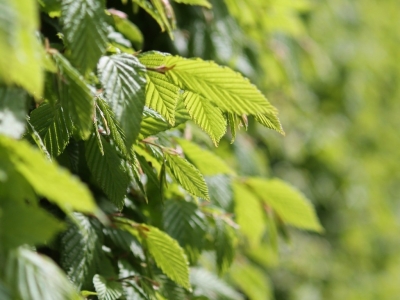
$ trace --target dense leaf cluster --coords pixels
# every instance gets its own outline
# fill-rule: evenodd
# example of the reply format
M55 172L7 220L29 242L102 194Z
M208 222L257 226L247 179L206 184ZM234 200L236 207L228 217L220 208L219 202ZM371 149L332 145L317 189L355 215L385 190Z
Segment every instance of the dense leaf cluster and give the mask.
M198 126L217 147L226 133L233 143L240 127L247 127L248 117L271 129L283 133L276 110L251 82L235 70L198 58L190 59L155 51L139 52L143 39L139 30L122 11L107 8L101 0L40 0L5 0L0 3L0 211L0 299L79 299L83 297L105 299L244 299L243 293L252 299L266 298L269 292L265 276L252 261L251 251L265 245L276 245L277 232L289 225L313 231L322 231L312 207L302 194L281 180L255 176L243 176L203 144L191 139ZM133 7L147 13L172 37L176 23L172 4L167 1L132 0ZM212 7L207 0L184 0L175 2ZM39 9L43 23L39 32Z

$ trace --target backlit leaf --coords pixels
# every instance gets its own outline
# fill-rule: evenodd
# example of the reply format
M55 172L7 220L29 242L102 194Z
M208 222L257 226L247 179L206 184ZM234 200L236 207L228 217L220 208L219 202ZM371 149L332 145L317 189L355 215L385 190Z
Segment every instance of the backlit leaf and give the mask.
M254 193L245 186L238 182L233 183L234 197L235 209L236 221L240 227L240 231L247 237L249 242L251 246L257 246L261 240L262 235L265 229L265 219L261 202Z
M288 184L278 179L273 179L269 180L261 178L250 178L245 182L263 202L274 210L280 217L285 222L291 225L304 229L313 230L319 232L324 231L319 222L314 209L310 202L305 197L303 194Z
M205 199L209 200L208 190L204 179L201 173L191 164L186 160L176 155L166 154L165 155L167 165L170 171L180 185L189 192L194 195Z
M196 144L187 140L183 139L177 139L178 143L182 147L184 154L199 170L203 175L207 176L221 174L234 174L234 171L219 157L212 152L202 148Z

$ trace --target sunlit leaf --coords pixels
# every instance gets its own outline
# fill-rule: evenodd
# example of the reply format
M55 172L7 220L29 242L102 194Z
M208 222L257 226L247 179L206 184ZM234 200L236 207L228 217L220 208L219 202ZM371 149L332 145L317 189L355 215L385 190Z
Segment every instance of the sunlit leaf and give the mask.
M314 209L310 202L305 197L303 194L288 184L278 179L273 179L269 180L260 178L250 178L245 182L263 202L274 210L281 217L283 221L291 225L301 228L321 232L323 229L319 222Z
M0 6L0 81L10 84L16 84L24 88L38 99L41 97L43 90L44 77L42 55L43 49L35 33L39 28L39 16L37 8L37 2L32 0L21 0L17 1L11 0L1 0Z
M49 300L62 299L79 300L81 298L75 288L70 282L62 271L53 261L46 257L30 250L23 248L18 248L10 253L6 262L6 265L3 271L5 281L13 292L18 296L14 299L34 299Z
M98 296L99 300L115 300L120 298L123 294L123 290L122 285L120 282L114 281L107 281L103 276L96 274L93 279L93 283Z
M67 45L70 49L71 53L71 59L74 65L85 74L90 70L94 68L98 60L105 50L107 41L107 31L105 19L105 10L104 1L88 0L62 0L61 12L61 16L63 31Z
M149 72L147 73L146 100L146 106L158 112L162 116L173 126L175 123L175 108L179 98L181 95L180 88L172 84L166 79L165 75L155 72Z
M166 161L168 168L179 184L185 189L189 192L196 196L201 197L205 199L209 199L208 191L207 186L201 173L191 164L186 160L176 155L165 154Z
M251 246L257 246L261 240L262 235L265 229L265 218L263 212L263 208L260 201L255 194L242 184L238 182L233 183L234 196L235 208L236 222L240 225L240 230L247 238Z
M6 154L16 170L29 182L37 193L45 197L67 211L74 210L85 212L95 213L97 210L95 203L87 187L79 181L66 170L47 160L37 150L33 148L25 141L17 141L9 139L0 135L0 150L4 149Z
M199 170L203 175L207 176L221 174L234 174L234 171L219 157L212 152L202 148L196 144L187 140L183 139L177 139L178 143L182 147L184 154Z
M127 145L130 148L139 133L143 110L145 103L145 95L144 93L146 84L145 71L144 67L135 56L124 54L118 54L111 56L105 56L100 59L98 66L99 78L104 88L106 100L114 113L116 118L120 124L125 133Z

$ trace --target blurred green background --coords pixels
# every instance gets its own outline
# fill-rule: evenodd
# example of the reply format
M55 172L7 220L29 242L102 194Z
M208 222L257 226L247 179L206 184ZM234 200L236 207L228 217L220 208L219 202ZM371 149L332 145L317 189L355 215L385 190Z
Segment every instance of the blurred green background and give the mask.
M258 263L263 265L272 282L276 299L400 299L400 241L399 237L400 193L399 130L400 126L400 54L400 2L395 0L376 1L372 0L351 1L347 0L312 1L298 0L227 0L211 1L214 7L211 11L194 7L178 6L175 10L179 28L173 42L164 34L153 35L145 41L145 48L163 50L189 57L196 56L226 64L242 72L261 88L273 105L278 107L286 136L281 136L249 121L248 135L240 135L234 146L235 155L241 163L238 167L242 175L265 175L282 178L302 190L314 204L325 230L323 236L290 230L287 239L279 241L279 256L263 254ZM141 26L146 40L154 29ZM226 139L217 151L223 153L230 143Z

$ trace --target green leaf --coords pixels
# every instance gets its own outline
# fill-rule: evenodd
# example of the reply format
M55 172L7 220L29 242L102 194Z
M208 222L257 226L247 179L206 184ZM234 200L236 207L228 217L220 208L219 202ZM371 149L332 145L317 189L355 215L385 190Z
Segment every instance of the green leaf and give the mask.
M190 119L190 116L188 115L184 106L178 102L177 107L175 113L175 122L173 127L166 121L157 113L150 109L145 108L140 130L140 136L143 138L153 135L155 135L159 133L176 127L184 123Z
M255 115L255 120L262 125L268 128L275 130L277 130L279 133L284 134L284 132L280 122L279 119L275 118L274 117L273 115L269 114L259 114Z
M220 278L219 277L203 268L191 268L190 273L190 281L193 286L193 294L197 296L201 296L202 295L207 297L207 299L232 300L243 300L244 298L241 294L236 291Z
M0 152L3 150L16 171L20 173L32 186L37 193L47 198L66 211L75 210L90 213L98 213L97 208L93 199L87 187L80 182L66 170L57 166L57 165L46 160L37 150L33 148L25 141L16 141L0 135Z
M163 228L171 237L178 241L181 246L185 249L191 262L195 262L204 245L204 241L207 228L204 215L195 204L181 200L170 200L165 203L165 208L163 212Z
M179 144L182 148L185 156L196 166L203 175L207 176L211 175L224 174L234 174L234 172L221 158L217 156L212 152L202 148L196 144L184 139L176 139Z
M323 231L313 207L303 194L288 184L278 179L274 179L268 180L260 178L249 178L246 183L262 201L276 212L284 222L299 228L321 232Z
M226 121L221 110L205 98L198 94L189 91L185 91L183 95L183 101L188 112L190 116L197 125L209 135L213 142L215 146L217 146L222 136L226 133L226 129L227 125Z
M222 274L228 270L232 263L235 257L235 250L237 242L236 233L232 227L227 224L224 220L220 218L215 218L215 228L214 243L216 254L216 264L218 268L219 274Z
M143 110L145 103L145 95L144 93L146 84L145 71L144 66L140 63L136 57L126 54L118 54L109 57L105 56L100 59L98 66L99 78L104 88L106 99L125 133L128 148L133 144L139 133Z
M108 12L111 13L113 20L114 20L115 28L127 38L131 41L136 49L142 49L143 45L143 41L144 39L142 34L140 30L136 25L129 21L129 20L125 14L125 13L111 9L109 9Z
M230 129L231 137L231 143L233 143L235 141L237 133L237 130L241 128L240 127L242 124L240 119L238 115L234 113L228 112L227 113L227 122Z
M261 203L255 194L242 184L236 181L233 185L234 194L235 208L236 222L240 225L240 230L247 238L252 248L258 245L265 230L265 222L266 222Z
M137 224L127 219L121 218L116 219L120 228L129 232L140 239L142 243L146 246L149 252L154 259L158 267L171 279L185 288L190 290L188 262L183 250L179 245L177 241L172 238L167 234L154 227L144 224Z
M277 111L268 101L259 90L240 74L226 67L222 67L211 61L204 61L200 59L187 59L177 56L172 56L157 52L149 52L141 56L140 59L146 66L165 73L169 81L182 89L191 93L186 93L186 97L192 97L192 93L197 94L211 102L217 105L218 108L225 112L235 113L239 115L248 114L256 115L263 114L266 118L270 118L271 124L275 124L278 122ZM273 129L280 131L281 127Z
M136 157L138 160L140 164L142 170L145 175L147 176L148 180L151 180L156 187L160 187L160 183L156 173L150 163L142 156L136 153Z
M102 137L101 138L104 151L104 157L102 154L98 146L96 137L93 134L90 139L85 144L85 155L89 169L92 175L92 176L108 197L119 209L122 209L124 202L124 197L126 193L129 182L129 178L126 166L124 160L119 157L115 149Z
M2 134L18 139L22 136L25 131L25 127L27 108L27 100L26 93L21 89L9 87L0 87L0 134Z
M66 43L71 52L71 60L75 66L85 74L94 68L101 56L105 52L107 44L107 30L105 18L105 10L104 1L90 0L62 0L61 13L61 20Z
M250 300L258 300L262 299L269 300L273 299L272 293L272 289L271 284L269 279L262 271L262 270L252 265L243 263L239 264L234 264L229 274L233 282L246 294Z
M108 130L111 137L117 146L124 156L125 158L129 158L129 153L127 147L126 149L125 134L120 125L116 119L113 112L107 103L101 98L97 98L96 104L97 104L100 111L98 117L102 121L103 127L105 127L106 133Z
M65 114L70 117L74 124L77 131L82 139L87 139L92 129L92 118L94 110L94 99L91 94L89 88L83 78L76 69L73 68L69 62L61 54L57 53L53 55L53 56L59 69L59 74L58 81L61 104Z
M60 249L61 259L60 259L62 268L63 268L71 281L80 289L85 282L94 275L94 263L99 260L101 249L101 245L96 231L89 219L85 216L78 213L72 214L73 220L69 222L69 229L61 235L61 245Z
M206 176L205 178L208 188L211 202L224 209L230 211L232 206L233 198L233 193L231 185L231 177L224 175L217 175L215 176Z
M22 248L18 248L10 253L6 261L6 265L4 269L4 280L17 297L13 299L19 299L62 300L66 299L73 300L77 300L81 299L74 286L69 281L60 268L52 261L48 258L32 251Z
M13 296L12 296L10 291L9 291L8 287L3 284L4 283L0 281L0 299L5 300L13 300Z
M180 185L186 190L192 194L201 198L209 200L208 190L204 179L201 173L191 164L186 160L176 155L165 153L166 163L170 171Z
M190 5L194 5L203 6L207 8L211 8L212 6L210 2L206 0L173 0L178 3L182 3Z
M150 1L146 0L132 0L132 2L137 4L151 16L159 25L163 31L167 31L172 38L172 30L175 29L175 19L174 15L171 5L165 1L155 0Z
M154 227L146 225L142 225L143 234L149 252L154 259L158 267L171 279L185 288L190 290L188 262L183 250L179 245L178 242L165 233Z
M122 285L120 282L114 281L108 281L103 277L100 275L96 274L93 279L93 283L98 296L98 300L113 300L120 299L120 298L123 294L123 290Z
M69 139L72 133L72 125L70 119L65 115L61 106L57 104L53 105L45 103L33 110L30 116L30 121L34 128L39 134L46 148L52 157L56 157L63 152L69 141Z
M21 0L17 1L11 0L1 0L0 6L0 80L9 85L14 83L24 88L37 99L42 96L44 79L42 53L43 50L37 37L36 32L39 28L39 16L37 6L37 2L33 0Z
M146 106L156 111L168 121L173 127L175 123L175 110L177 102L181 95L180 88L172 84L166 79L165 75L155 72L148 72L147 75L146 98Z
M64 227L62 223L44 210L31 204L32 205L27 205L18 201L12 201L8 199L4 199L0 205L3 214L0 217L0 247L14 248L24 244L35 245L42 245L49 241L57 233L61 231Z

